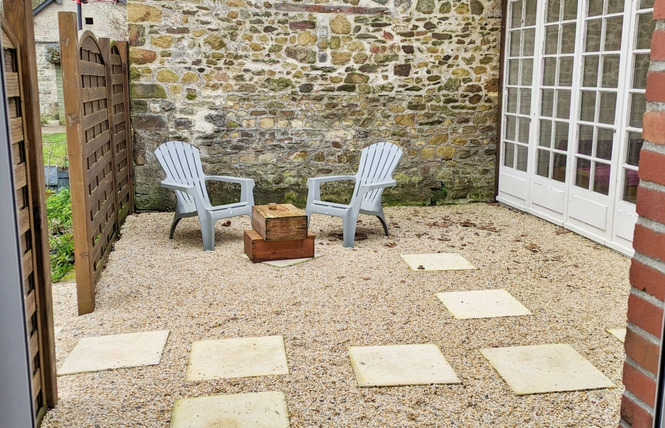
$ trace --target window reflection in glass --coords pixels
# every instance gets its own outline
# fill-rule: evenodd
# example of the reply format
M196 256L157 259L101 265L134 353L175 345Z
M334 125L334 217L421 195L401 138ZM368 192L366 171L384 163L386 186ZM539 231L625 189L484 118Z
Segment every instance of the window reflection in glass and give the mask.
M626 158L626 163L633 166L638 166L639 162L641 148L642 148L644 141L640 133L634 132L629 132L628 135L629 140L628 149L627 147L628 152Z
M537 155L538 153L537 166L537 175L545 177L549 177L550 156L550 152L546 150L538 150Z
M581 103L581 107L580 118L584 121L593 122L595 119L596 93L592 91L582 91Z
M570 112L570 90L565 89L563 90L557 90L557 118L562 118L566 119L569 118Z
M595 164L594 179L594 183L593 190L594 192L606 195L609 193L609 185L611 174L611 165L597 162Z
M639 181L638 172L633 170L625 169L624 172L624 185L623 200L632 203L636 203L637 192Z
M528 149L526 146L517 145L517 161L516 168L521 171L527 171Z
M614 124L615 120L616 103L617 95L615 92L600 92L600 107L599 122L607 124Z
M586 155L591 156L592 152L593 144L593 126L587 125L580 125L579 130L578 150L577 151L578 153Z
M614 130L610 129L602 128L598 128L597 133L598 134L596 148L596 152L595 156L602 159L610 160L612 156L613 140L614 134Z
M645 95L641 93L635 93L631 95L630 125L630 126L638 128L642 128L643 120L643 116L646 110L646 104Z
M510 143L505 143L504 148L504 166L511 167L511 169L514 165L514 144Z
M577 163L575 183L576 186L588 189L590 182L590 178L591 162L586 159L582 159L578 158Z
M598 74L599 64L599 56L596 55L584 56L584 63L583 86L586 87L596 87L597 85Z
M605 44L604 49L606 51L615 51L621 49L621 43L622 31L623 17L618 16L616 17L608 18L606 21Z
M541 119L540 124L540 128L539 145L543 147L551 147L551 140L552 122L549 120Z
M639 15L638 22L638 27L636 49L650 49L652 35L655 28L655 22L652 13L648 13Z
M607 55L603 57L602 87L608 88L615 88L618 86L619 68L619 63L620 59L619 55Z
M560 58L559 63L559 86L572 86L573 64L573 57L563 57L565 58Z
M552 178L560 182L565 182L566 170L566 155L558 153L554 153L553 165Z

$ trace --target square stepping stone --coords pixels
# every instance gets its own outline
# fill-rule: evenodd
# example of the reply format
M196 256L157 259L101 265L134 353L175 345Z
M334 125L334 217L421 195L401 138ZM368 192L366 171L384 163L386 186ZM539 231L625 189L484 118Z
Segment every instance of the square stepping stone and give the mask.
M410 267L413 270L424 270L428 271L433 270L464 270L475 269L477 268L460 255L456 253L436 253L432 254L420 254L400 255Z
M544 345L481 349L481 352L487 359L513 391L517 395L594 389L615 387L615 385L588 361L570 346L566 344L549 344Z
M489 318L510 316L531 315L530 311L504 289L497 289L495 290L486 290L455 292L436 293L436 296L446 307L453 315L457 319Z
M58 371L58 375L65 375L147 365L157 365L160 361L162 352L169 334L168 330L134 333L83 338L78 342L61 367Z
M314 257L306 258L289 259L283 260L267 261L261 262L270 266L281 267L286 267L298 264L309 261L322 256L322 254L315 254Z
M247 427L258 428L289 428L288 412L284 392L259 392L188 398L176 400L172 411L170 427L175 428Z
M617 329L607 329L608 332L614 336L620 341L623 343L625 342L626 330L626 328L619 328Z
M358 383L360 387L383 386L392 386L438 384L456 384L461 383L458 377L437 346L433 344L421 344L419 345L403 345L351 347L349 351L351 362Z
M283 340L282 336L269 336L267 337L237 338L233 339L197 341L193 343L185 379L189 381L196 381L214 379L249 377L272 375L288 374L288 369Z

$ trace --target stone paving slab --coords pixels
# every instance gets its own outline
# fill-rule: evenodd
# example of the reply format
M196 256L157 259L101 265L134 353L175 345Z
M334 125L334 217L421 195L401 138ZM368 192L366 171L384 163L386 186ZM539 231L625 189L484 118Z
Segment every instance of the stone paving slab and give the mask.
M162 352L169 334L168 330L145 332L82 338L76 345L58 371L58 375L65 375L147 365L157 365L160 361Z
M614 336L620 341L623 343L625 342L626 330L626 328L619 328L617 329L607 329L608 332Z
M481 352L510 387L516 395L521 395L556 392L616 387L609 379L569 345L565 344L548 344L542 345L482 349Z
M286 267L298 264L309 261L322 256L322 254L315 253L314 257L305 258L291 259L281 260L269 261L261 262L270 266L281 267Z
M507 291L503 289L497 289L495 290L488 290L466 291L438 293L435 295L446 307L453 315L457 319L490 318L497 317L529 315L532 313L525 307Z
M477 269L470 262L460 255L456 253L435 253L431 254L406 254L400 255L412 270L423 270L428 271L435 270L462 270Z
M220 340L212 340L198 341L193 343L185 379L189 381L195 381L215 379L249 377L288 374L288 369L283 340L282 336L269 336L265 337L239 338Z
M170 427L175 428L289 428L288 412L284 392L259 392L187 398L176 400L172 411Z
M433 344L422 344L418 345L400 345L351 347L349 351L352 367L360 387L385 386L421 385L428 384L456 384L461 382L437 346Z

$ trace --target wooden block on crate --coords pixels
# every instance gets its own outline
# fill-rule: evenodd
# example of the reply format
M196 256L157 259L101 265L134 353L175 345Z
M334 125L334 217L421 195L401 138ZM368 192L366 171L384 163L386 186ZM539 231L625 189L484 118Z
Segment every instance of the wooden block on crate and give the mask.
M253 206L252 211L252 228L266 241L277 241L288 240L307 239L307 218L305 212L290 204L273 204L272 207L269 205L263 205Z
M267 261L314 257L314 234L308 233L307 238L303 239L274 241L266 241L254 230L246 230L244 233L244 247L246 255L255 263Z

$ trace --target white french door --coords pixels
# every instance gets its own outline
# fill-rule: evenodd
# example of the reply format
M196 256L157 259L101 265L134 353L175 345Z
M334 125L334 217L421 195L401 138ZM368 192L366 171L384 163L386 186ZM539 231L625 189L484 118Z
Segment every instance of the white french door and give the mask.
M645 109L644 92L649 61L650 36L653 29L652 10L653 0L511 0L508 4L507 29L505 50L501 148L498 199L568 228L627 254L632 254L632 234L637 218L634 205L637 186L637 165L641 144L641 119Z

